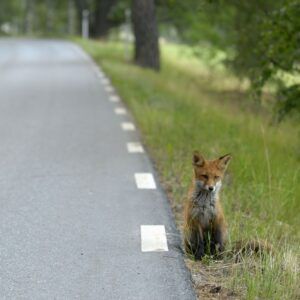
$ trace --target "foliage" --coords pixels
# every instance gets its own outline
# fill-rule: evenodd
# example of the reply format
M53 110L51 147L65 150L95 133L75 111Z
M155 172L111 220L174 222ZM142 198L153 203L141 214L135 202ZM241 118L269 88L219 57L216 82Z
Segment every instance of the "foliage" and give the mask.
M263 29L261 36L261 40L258 46L258 55L264 53L264 58L258 66L258 75L256 82L259 92L266 83L272 79L276 79L279 113L280 120L288 113L292 111L296 111L300 113L300 36L300 1L289 0L284 5L270 13L263 21L262 25ZM287 80L284 74L291 74L290 80Z
M33 9L34 16L33 27L33 33L41 35L62 35L67 33L67 23L68 25L67 17L68 19L67 12L67 1L54 0L48 1L39 0L35 0L35 5Z
M22 15L22 6L20 5L20 1L16 0L12 0L10 1L0 1L0 26L7 23L13 22L15 28L21 26L20 22ZM0 33L1 35L1 31L0 29Z
M262 0L257 1L239 0L216 0L208 1L190 0L186 1L175 0L159 1L161 19L177 29L178 33L184 42L194 46L198 53L209 44L213 56L215 48L225 50L227 55L223 62L231 67L241 79L249 78L256 96L261 97L263 88L272 85L276 90L277 106L279 110L280 120L287 113L293 110L299 111L300 102L297 98L299 94L299 57L300 50L299 23L299 1L293 0L284 1ZM286 76L282 76L282 72L291 75L298 80L293 86L286 80Z
M234 32L230 30L233 20L233 15L234 11L231 6L222 7L216 2L210 2L195 0L179 1L181 0L169 0L165 1L158 1L159 15L160 23L166 23L176 28L183 42L196 46L205 43L210 43L217 47L224 49L229 48L231 44Z
M14 30L10 33L17 34L44 34L62 35L67 33L67 23L68 25L67 17L68 1L66 0L61 1L57 0L28 0L24 1L14 0L4 0L0 2L0 25L7 23Z

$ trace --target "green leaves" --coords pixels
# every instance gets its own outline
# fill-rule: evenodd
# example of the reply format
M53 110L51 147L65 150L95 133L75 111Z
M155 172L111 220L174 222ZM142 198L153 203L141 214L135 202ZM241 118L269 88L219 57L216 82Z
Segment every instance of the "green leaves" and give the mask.
M278 116L280 122L288 113L295 112L300 114L300 84L296 84L289 87L284 87L278 90L278 100L279 98L278 105Z
M278 113L278 119L282 120L286 115L292 111L300 112L300 80L296 83L291 84L282 74L288 74L296 80L300 70L299 66L300 58L300 5L299 1L289 0L275 10L263 21L262 26L261 40L258 46L260 52L264 52L265 60L262 64L257 66L260 75L257 80L261 88L272 79L277 79L277 87Z
M299 92L300 34L300 2L294 0L273 2L266 0L255 3L242 1L240 2L231 1L237 10L236 20L241 28L237 28L237 38L235 42L235 49L236 53L230 64L236 72L249 78L256 96L261 97L263 88L272 85L273 91L275 87L276 106L278 115L278 120L282 120L285 117L292 111L299 111L300 96ZM293 84L291 84L291 78L293 78Z
M261 0L257 1L241 0L189 0L185 1L173 0L158 1L161 16L169 22L170 26L175 26L182 41L195 46L201 57L201 51L205 53L205 46L211 49L221 49L227 52L226 62L241 79L246 78L250 80L253 93L257 99L263 96L263 89L271 90L277 102L276 106L280 120L297 106L296 88L299 82L300 42L300 2L296 0ZM286 80L287 74L289 78L299 76L297 84L292 88L290 80Z

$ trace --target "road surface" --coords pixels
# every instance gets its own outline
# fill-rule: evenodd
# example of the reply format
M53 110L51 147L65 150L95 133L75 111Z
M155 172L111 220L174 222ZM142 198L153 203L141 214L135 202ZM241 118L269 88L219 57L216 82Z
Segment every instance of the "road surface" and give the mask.
M139 136L126 109L105 77L87 55L76 45L66 41L50 40L19 40L1 39L0 44L0 266L0 299L7 299L173 299L195 299L188 271L184 266L183 256L179 250L180 242L168 203L160 187L149 159L139 143Z

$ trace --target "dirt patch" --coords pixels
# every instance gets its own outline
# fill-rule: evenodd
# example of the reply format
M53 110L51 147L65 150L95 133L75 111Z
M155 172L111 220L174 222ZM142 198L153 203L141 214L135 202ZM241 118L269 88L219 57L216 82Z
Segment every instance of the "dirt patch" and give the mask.
M221 261L215 261L212 266L206 264L202 262L193 261L187 258L185 262L190 271L191 271L193 283L195 288L198 299L228 299L232 300L235 299L239 299L242 297L240 295L224 286L224 277L230 272L233 265L231 264L226 265Z

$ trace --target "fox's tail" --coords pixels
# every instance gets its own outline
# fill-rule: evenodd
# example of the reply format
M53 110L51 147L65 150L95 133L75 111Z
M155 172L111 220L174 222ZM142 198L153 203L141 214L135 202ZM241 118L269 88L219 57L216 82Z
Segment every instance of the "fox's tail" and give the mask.
M246 256L255 255L262 256L266 254L272 254L274 251L273 247L270 243L265 240L257 239L254 239L250 240L240 240L236 242L232 249L232 253L235 257L237 262L241 260L243 256L248 255Z

